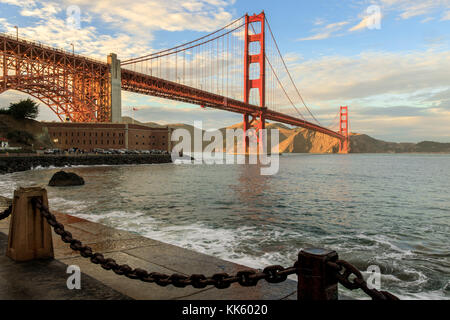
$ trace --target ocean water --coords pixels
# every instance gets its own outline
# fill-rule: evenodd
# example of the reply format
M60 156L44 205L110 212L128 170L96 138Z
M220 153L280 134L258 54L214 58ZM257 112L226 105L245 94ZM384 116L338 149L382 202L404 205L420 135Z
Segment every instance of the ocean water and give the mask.
M341 258L349 261L363 271L373 264L381 269L381 289L389 291L404 299L450 299L450 155L398 154L377 154L325 155L281 155L279 173L272 176L261 176L258 165L215 165L161 164L155 165L76 167L69 169L84 177L86 185L81 187L63 188L48 187L50 208L110 226L135 232L144 236L215 256L227 260L258 268L271 264L292 265L300 249L310 247L323 247L336 250ZM57 168L39 169L0 176L0 195L10 197L17 186L45 185ZM365 299L365 294L358 291L351 292L340 287L348 296Z

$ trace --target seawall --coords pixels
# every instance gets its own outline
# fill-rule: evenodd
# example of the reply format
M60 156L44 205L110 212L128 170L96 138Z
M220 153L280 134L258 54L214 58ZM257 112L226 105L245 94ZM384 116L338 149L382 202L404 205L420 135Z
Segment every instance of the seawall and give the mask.
M172 162L170 155L36 155L32 156L0 156L0 174L2 174L29 170L39 166L44 167L59 167L83 165L114 165L137 164L147 164L168 163Z
M191 287L179 288L172 286L162 287L155 284L135 280L115 274L112 270L106 270L84 258L74 251L52 230L52 235L55 259L24 262L16 262L5 256L11 217L0 221L0 299L16 300L29 299L35 300L44 299L66 300L71 299L91 300L95 299L108 300L136 299L141 300L296 300L297 283L290 279L278 284L271 284L265 281L259 281L256 287L243 287L236 283L223 290L210 286L200 289ZM193 274L204 274L208 276L217 273L226 272L230 274L251 268L141 236L135 233L115 229L110 227L58 212L52 212L60 223L76 238L82 241L84 245L89 245L94 251L103 253L106 258L112 258L121 264L125 263L133 267L159 273L188 275ZM66 288L67 275L67 266L79 266L81 273L81 290L70 290ZM0 213L4 210L11 201L0 197Z

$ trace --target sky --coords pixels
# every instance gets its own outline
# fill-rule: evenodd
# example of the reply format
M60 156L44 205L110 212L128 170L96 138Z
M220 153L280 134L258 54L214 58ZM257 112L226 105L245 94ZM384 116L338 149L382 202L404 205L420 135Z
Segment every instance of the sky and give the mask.
M259 13L264 10L293 77L307 104L324 126L331 121L341 105L349 105L350 131L371 135L376 138L396 142L417 142L427 140L450 142L450 0L364 0L360 1L324 0L307 1L297 0L268 1L264 0L90 0L51 1L30 0L0 0L0 32L15 34L18 25L20 36L70 51L74 42L76 53L104 60L111 51L123 59L172 47L200 37L216 30L247 13ZM177 102L122 92L123 114L144 122L183 123L193 124L193 120L202 120L205 128L220 128L242 121L241 115L202 108ZM27 96L15 91L8 91L0 95L0 108ZM80 12L80 28L76 31L67 27L67 18L75 13ZM39 120L58 120L49 108L41 104ZM132 113L132 107L138 107L138 111Z

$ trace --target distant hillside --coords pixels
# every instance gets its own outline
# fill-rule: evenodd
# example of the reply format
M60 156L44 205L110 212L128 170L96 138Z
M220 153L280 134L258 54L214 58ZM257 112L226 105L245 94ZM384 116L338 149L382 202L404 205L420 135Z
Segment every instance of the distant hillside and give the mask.
M279 129L279 152L284 153L334 153L338 152L339 146L339 141L335 138L330 137L326 135L301 128L290 128L284 124L274 123L269 123L265 125L268 130L268 144L271 145L270 136L271 129ZM378 140L364 134L352 133L350 137L350 145L351 153L450 153L450 143L441 143L429 141L425 141L418 143L397 143ZM41 148L52 148L54 147L48 134L47 128L39 122L27 119L23 120L17 120L7 115L0 114L0 137L6 137L10 131L24 131L32 135L32 140L27 143L20 143L11 141L11 146L18 146L28 149L33 144L35 149ZM150 122L144 123L134 120L129 117L123 117L123 123L132 123L154 127L168 127L172 129L183 128L190 132L193 138L194 126L180 123L176 124L161 125L154 122ZM224 138L223 145L224 152L226 148L226 136L225 132L227 128L232 129L244 127L242 122L234 125L221 129ZM242 145L241 139L236 139L235 143L239 149ZM203 143L203 149L211 143L207 141ZM276 147L271 151L275 151Z
M416 143L401 143L387 142L375 139L365 134L356 134L351 136L350 143L351 152L354 153L450 153L450 143L442 143L426 141L415 144Z
M268 144L271 145L270 136L273 129L279 129L279 153L337 153L339 149L339 140L327 135L302 128L290 128L283 124L275 123L269 123L265 126L268 130ZM442 143L426 141L418 143L397 143L378 140L364 134L352 133L350 137L350 152L353 153L450 153L450 143ZM187 129L193 137L193 126L182 124L169 124L169 128L182 128ZM223 131L224 143L224 151L226 147L225 131L228 127L229 129L243 128L243 123L239 123L219 130ZM238 148L242 146L242 141L237 141ZM210 142L203 142L204 148ZM276 146L271 151L276 151Z
M122 118L122 123L134 124L143 125L155 128L168 127L165 125L161 125L157 123L153 122L148 122L144 123L133 119L133 118L125 116L123 117Z

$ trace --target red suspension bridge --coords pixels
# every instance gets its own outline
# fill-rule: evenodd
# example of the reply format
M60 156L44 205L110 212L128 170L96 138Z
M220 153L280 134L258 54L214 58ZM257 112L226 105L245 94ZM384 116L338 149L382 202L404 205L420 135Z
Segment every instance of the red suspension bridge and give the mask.
M284 60L264 12L258 15L245 15L222 28L198 39L169 49L121 61L112 53L106 63L11 36L0 34L0 93L10 89L27 93L40 100L54 111L61 120L69 119L74 122L117 122L121 120L121 90L169 99L216 109L243 114L244 132L251 129L258 131L265 128L265 121L269 120L305 128L337 138L340 142L340 152L347 153L349 148L347 107L340 107L338 129L327 128L318 121L306 104Z

